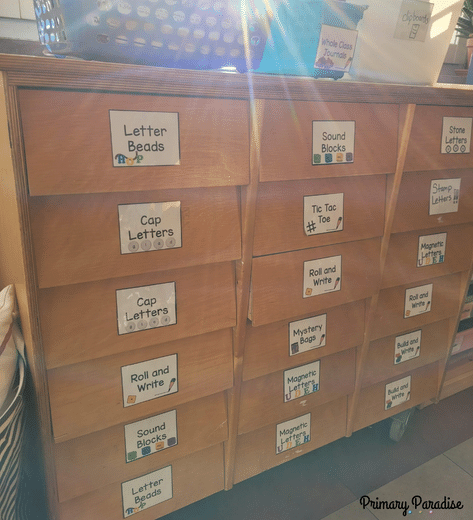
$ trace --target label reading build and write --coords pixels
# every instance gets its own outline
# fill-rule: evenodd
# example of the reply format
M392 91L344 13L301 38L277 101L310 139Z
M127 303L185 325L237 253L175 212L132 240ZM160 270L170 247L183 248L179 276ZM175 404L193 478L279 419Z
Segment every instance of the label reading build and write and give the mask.
M457 178L455 179L439 179L431 181L429 208L429 215L433 215L457 212L458 210L461 178Z
M330 292L339 291L341 287L341 268L342 256L337 256L314 260L304 262L304 275L303 298L306 298Z
M284 371L284 402L288 402L294 399L305 396L318 391L320 388L320 361L316 361L308 364Z
M278 454L306 443L310 441L311 418L311 414L309 413L288 421L276 425L276 454Z
M289 323L289 355L292 356L317 348L325 346L326 342L326 314L308 318Z
M304 196L304 231L307 236L334 232L343 230L343 209L344 193L332 194L309 196Z
M427 285L406 289L405 298L404 318L412 317L423 313L430 312L432 299L433 284L427 284Z
M443 117L441 151L442 154L463 154L470 153L472 124L472 118L452 117Z
M322 24L321 26L318 46L314 66L317 69L321 69L348 72L352 63L355 50L358 33L357 31L329 25Z
M445 259L446 243L447 233L436 234L423 236L419 236L419 240L417 264L418 267L422 267L435 264L443 263Z
M413 332L396 337L395 341L394 364L398 364L409 360L417 357L420 355L421 339L421 329Z
M421 42L425 41L430 25L432 11L434 4L425 1L413 0L404 0L401 5L394 36L394 38L398 39Z
M313 138L312 161L312 165L325 164L331 164L335 163L340 164L354 162L355 121L313 121Z
M391 408L399 405L409 400L410 400L411 382L411 376L408 376L400 380L387 384L385 388L385 411Z

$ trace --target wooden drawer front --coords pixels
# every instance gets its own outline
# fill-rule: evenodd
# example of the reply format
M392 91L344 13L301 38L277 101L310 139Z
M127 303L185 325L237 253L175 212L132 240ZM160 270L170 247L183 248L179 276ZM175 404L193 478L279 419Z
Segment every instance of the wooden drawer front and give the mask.
M443 321L430 324L416 330L383 338L375 341L370 344L368 356L366 360L363 378L363 386L369 386L384 380L396 377L407 371L419 368L445 358L449 347L449 328L450 320ZM402 349L399 345L405 345Z
M254 256L364 239L383 235L386 180L385 176L365 176L339 179L322 179L307 181L271 183L259 184L256 213L254 252ZM304 212L305 204L311 212L309 218L305 219ZM309 227L316 226L315 230L325 230L319 234L313 234ZM336 230L339 223L338 232L325 232L329 229Z
M392 233L398 233L406 231L454 225L471 222L473 211L473 177L470 170L449 170L404 174L401 182L397 205L393 223ZM439 210L431 208L438 207L440 190L434 188L434 183L442 187L442 183L452 179L460 179L460 190L457 211L429 215L430 211L443 211L445 207ZM430 205L431 195L431 188L434 204Z
M292 392L292 400L285 402L285 381L288 377L292 377L291 373L281 371L245 382L242 386L241 402L238 433L241 434L249 432L275 422L281 422L295 416L307 413L315 407L353 392L355 376L355 348L323 358L318 365L316 378L319 382L319 390L305 395L300 383L295 382L290 384L291 388L300 388L300 397L296 397L296 392ZM313 362L305 365L307 374L310 367L316 366ZM314 378L310 377L302 380L302 384ZM309 384L306 391L312 391Z
M365 388L361 390L356 416L354 422L354 431L355 431L385 419L391 416L426 402L436 397L438 391L439 381L439 363L437 362L418 369ZM411 375L411 394L409 400L398 405L385 410L386 384L399 380Z
M56 442L62 442L119 424L132 422L148 415L153 415L186 402L220 392L231 387L233 383L232 344L231 328L170 343L157 347L152 347L55 369L48 371L48 377L53 428ZM121 367L169 356L177 353L177 391L173 393L125 407L122 386ZM154 381L151 374L147 381Z
M473 243L473 225L459 225L454 227L433 229L395 234L391 236L385 269L383 275L382 288L397 286L408 281L419 281L427 278L438 277L457 272L469 270L471 262ZM438 244L443 243L443 247Z
M317 248L256 258L253 260L252 279L252 306L250 320L257 326L282 320L290 317L303 315L353 301L364 299L374 293L378 285L379 265L380 239L376 238L367 240ZM304 298L304 262L341 256L341 285L339 290Z
M248 105L247 101L120 94L23 90L19 94L26 153L30 195L78 193L96 193L114 191L140 191L175 188L248 184L249 174L249 140ZM142 140L165 145L165 154L172 145L179 146L180 164L153 166L114 166L114 156L119 152L133 158L139 152L126 150L112 150L110 111L178 113L179 142L170 140L172 126L166 129L166 136L152 137Z
M284 102L277 100L265 100L261 138L261 155L260 180L264 182L284 180L347 176L361 174L394 173L396 161L398 130L398 105L390 105L310 102L306 101ZM313 121L331 122L336 121L355 121L354 162L337 165L335 158L332 164L313 165ZM335 142L327 141L329 145Z
M306 321L314 315L304 316L300 320L286 320L265 326L257 327L248 326L246 340L243 373L243 380L253 379L270 373L297 366L359 345L363 342L365 311L365 300L332 308L316 316L314 321ZM306 351L301 349L298 354L290 355L291 346L294 342L311 349ZM305 343L300 343L303 338Z
M159 465L164 465L195 452L225 441L228 435L225 395L221 393L178 406L174 409L177 428L177 444L127 463L127 454L123 424L55 445L58 491L60 502L71 499L120 480L129 480L152 471ZM140 436L140 442L151 440L162 432L157 431L154 433ZM156 420L152 426L162 426L163 420ZM132 446L137 447L138 441ZM168 432L171 425L167 425ZM141 451L138 446L137 453Z
M170 464L157 465L152 471L171 465L172 469L172 498L151 507L143 509L139 514L140 520L154 520L183 507L222 490L224 484L223 445L219 444L175 461ZM71 500L59 504L59 514L60 520L123 520L122 491L121 482L127 482L124 476L120 482L107 485L100 489Z
M443 117L458 118L473 118L473 108L467 107L417 106L415 110L415 114L408 147L404 169L408 171L431 170L437 170L445 168L463 168L473 166L473 147L469 153L441 153L442 139L447 146L447 139L454 137L471 139L471 129L469 135L460 133L447 133L442 137ZM449 144L453 147L455 143L453 141Z
M402 332L421 328L427 324L436 322L456 315L459 310L460 300L461 274L452 274L441 278L431 279L387 289L380 290L378 305L373 326L372 339L377 339ZM430 311L404 318L406 290L433 283Z
M40 290L39 298L43 338L47 367L52 368L132 350L189 336L234 326L235 322L235 301L234 268L231 262L136 276ZM175 282L177 324L118 335L116 290L138 288L169 282Z
M35 197L30 199L31 218L39 287L47 287L71 284L169 269L233 260L240 257L240 251L239 206L237 188L232 187L210 189L176 190L140 193L56 196L52 197ZM175 202L180 202L180 230L182 246L157 250L154 246L154 235L149 239L131 241L132 244L148 245L150 249L144 252L141 246L138 253L129 253L125 243L125 255L121 252L118 206L143 204L142 214L146 223L150 218L144 203ZM133 222L137 230L151 233L166 230L163 217L163 225L138 225L142 219L136 218ZM173 235L179 237L179 228L173 230ZM139 233L135 232L129 236L137 237Z
M276 455L276 423L237 437L235 469L235 484L295 458L336 440L344 436L346 431L347 397L343 397L315 408L311 412L311 441Z

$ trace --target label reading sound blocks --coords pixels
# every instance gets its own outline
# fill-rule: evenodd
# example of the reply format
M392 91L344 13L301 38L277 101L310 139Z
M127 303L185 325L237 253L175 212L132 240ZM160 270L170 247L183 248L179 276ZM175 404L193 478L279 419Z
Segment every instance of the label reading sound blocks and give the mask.
M385 410L392 408L410 400L411 386L411 376L408 376L400 380L390 383L385 386Z
M289 355L292 356L317 348L325 346L326 342L326 320L327 314L321 315L300 320L289 323Z
M470 153L472 124L472 118L452 117L443 117L441 151L442 154L463 154Z
M313 121L313 138L312 161L312 165L329 164L339 164L350 163L354 161L355 123L355 121Z
M415 316L423 313L430 312L431 308L432 298L433 284L427 284L427 285L406 289L405 296L404 318L414 317Z
M413 332L399 336L395 337L394 364L398 364L420 356L421 338L421 329Z
M308 364L284 371L284 403L310 394L316 392L320 389L320 361L316 361Z
M304 196L304 233L308 236L339 231L343 231L343 207L344 193L332 194L310 196Z
M457 178L455 179L440 179L431 181L429 208L429 215L445 214L446 213L458 212L461 178Z
M419 236L419 241L417 263L417 267L424 267L430 265L442 263L445 261L445 257L447 233L436 234L423 236Z
M312 297L318 295L341 290L341 270L342 256L337 256L314 260L304 262L304 271L303 298Z
M311 418L311 414L309 413L288 421L276 425L276 455L306 443L310 441Z

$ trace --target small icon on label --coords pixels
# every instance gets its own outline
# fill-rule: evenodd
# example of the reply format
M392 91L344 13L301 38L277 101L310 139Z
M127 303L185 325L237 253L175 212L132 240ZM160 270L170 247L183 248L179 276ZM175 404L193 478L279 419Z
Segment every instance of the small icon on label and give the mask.
M464 145L462 145L460 149L461 152L464 153L465 153L466 149L466 146Z
M155 317L149 320L149 326L152 328L157 327L159 324L159 319Z
M450 145L447 145L446 147L446 151L447 153L451 153L451 149L452 150Z
M153 243L154 248L156 249L160 249L164 247L164 240L162 239L156 239Z
M332 154L325 154L325 162L327 163L331 163L332 161Z
M134 404L136 401L136 395L129 395L127 399L127 403L130 404Z
M305 294L306 296L310 296L312 293L312 289L310 288L306 288Z
M127 457L129 461L132 461L136 459L137 457L137 452L135 451L128 453Z
M343 162L343 153L337 153L336 156L336 161L339 162Z
M175 437L170 437L172 438L169 438L167 442L168 444L168 446L172 446L176 444L177 442L177 441Z
M161 442L156 443L155 447L156 451L158 451L164 449L165 446L163 441L159 441Z
M453 151L456 152L460 151L459 150L459 148L458 144L455 144L453 147Z
M139 322L138 320L138 325L137 325L139 330L143 330L146 329L148 324L146 320L140 320Z
M176 241L174 237L170 237L166 239L166 246L170 248L175 247L176 243Z
M147 240L143 240L141 243L141 246L142 250L146 251L150 250L151 246L151 241Z
M166 315L164 316L162 316L161 321L162 325L168 325L170 322L170 317Z
M319 154L314 154L313 159L314 164L322 163L321 162L321 155Z
M135 323L131 322L127 324L126 327L125 326L127 332L133 332L135 329L136 328Z
M347 152L346 155L346 161L348 162L352 162L353 160L353 153L351 152Z
M299 343L297 342L291 344L291 355L297 354L299 351Z
M145 456L150 454L151 452L151 448L148 446L142 448L142 455Z
M137 243L139 242L133 241L129 243L128 246L129 251L134 252L136 252L139 248L139 244Z

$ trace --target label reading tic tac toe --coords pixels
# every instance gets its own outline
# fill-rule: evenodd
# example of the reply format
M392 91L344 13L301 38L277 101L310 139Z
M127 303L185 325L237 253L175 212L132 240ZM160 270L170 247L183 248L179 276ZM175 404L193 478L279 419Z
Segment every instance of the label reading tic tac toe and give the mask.
M289 355L292 356L317 348L325 346L326 342L326 314L321 315L300 320L289 323Z
M321 26L318 46L314 66L315 69L321 69L348 72L352 63L355 50L358 33L357 31L334 26L322 24Z
M310 413L304 415L288 421L276 425L276 454L278 454L306 443L310 441L311 415Z
M443 117L441 149L441 154L463 154L470 153L472 122L472 118L452 117Z
M355 123L355 121L313 121L313 138L312 161L312 165L327 164L339 164L350 163L354 161Z
M343 207L344 193L333 194L310 196L304 196L304 231L307 236L334 232L343 230Z
M135 332L151 328L155 328L172 325L176 324L176 316L177 312L176 307L175 282L117 290L116 292L117 308L118 330L119 335Z
M429 208L429 215L433 215L456 212L458 211L461 178L457 178L455 179L440 179L431 181Z
M123 514L125 518L153 506L173 498L172 475L172 466L166 467L126 482L122 484L122 494Z
M295 399L306 396L312 393L317 392L320 388L320 361L316 361L308 364L284 371L284 402L288 402Z
M385 388L385 410L392 408L410 400L411 384L411 376L408 376L400 380L387 384Z
M340 256L331 257L315 260L308 261L304 262L304 276L303 299L330 292L339 291L341 287L341 267L342 257Z
M121 369L123 396L123 406L127 407L157 398L163 397L178 392L177 354L171 355L146 361L139 363L122 367Z
M174 446L178 445L177 434L177 414L176 410L172 410L131 424L125 425L125 441L126 463L130 462Z
M135 253L181 247L181 206L179 201L172 202L118 205L121 254Z
M430 312L431 308L433 284L428 284L426 285L407 289L405 295L405 301L404 318L412 317L423 313Z
M447 233L436 234L423 236L419 236L418 254L417 261L417 266L422 267L445 262L445 257Z
M413 332L399 336L395 338L394 360L394 364L398 364L420 356L421 338L421 329Z

